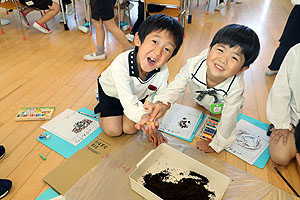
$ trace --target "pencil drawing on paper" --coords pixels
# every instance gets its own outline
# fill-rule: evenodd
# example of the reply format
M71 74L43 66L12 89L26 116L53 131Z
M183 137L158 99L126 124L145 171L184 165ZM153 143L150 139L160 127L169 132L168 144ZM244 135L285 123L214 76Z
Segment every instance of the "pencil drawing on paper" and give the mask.
M193 134L193 132L197 127L197 123L202 113L202 111L186 106L178 104L175 103L172 107L164 117L159 127L159 131L160 131L179 137L183 139L190 139Z
M252 165L265 150L268 146L269 142L269 137L266 135L266 131L245 120L241 119L237 124L236 129L236 138L234 142L231 146L226 149L228 151L247 162Z
M67 109L41 127L70 143L76 146L98 128L99 126L98 122L83 115L69 109Z
M236 143L243 148L250 150L257 150L262 147L261 143L261 139L257 137L254 135L252 135L241 129L239 129L237 130Z
M84 119L80 121L79 121L75 123L74 123L73 127L74 127L72 131L73 132L77 134L78 133L79 133L86 128L92 123L92 120L88 119Z
M183 117L178 123L179 127L182 128L189 128L190 123L191 124L190 120L187 120L186 117Z

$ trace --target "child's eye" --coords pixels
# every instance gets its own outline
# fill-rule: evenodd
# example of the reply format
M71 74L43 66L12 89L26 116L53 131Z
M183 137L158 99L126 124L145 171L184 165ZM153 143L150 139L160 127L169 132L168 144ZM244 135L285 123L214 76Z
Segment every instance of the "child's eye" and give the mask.
M223 50L221 49L218 49L216 50L220 52L223 53Z
M172 51L168 48L165 48L166 51L170 53Z
M156 44L157 44L157 41L156 40L152 40L153 43Z
M240 60L236 57L232 57L233 60L238 62Z

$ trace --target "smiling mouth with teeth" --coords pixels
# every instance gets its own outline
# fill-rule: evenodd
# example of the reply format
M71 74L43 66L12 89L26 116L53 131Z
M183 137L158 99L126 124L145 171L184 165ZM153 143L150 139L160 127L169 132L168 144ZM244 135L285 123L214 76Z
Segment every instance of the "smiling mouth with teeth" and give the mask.
M221 71L224 71L224 68L218 65L215 65L215 67Z
M154 65L156 60L150 57L148 57L147 60L150 65Z

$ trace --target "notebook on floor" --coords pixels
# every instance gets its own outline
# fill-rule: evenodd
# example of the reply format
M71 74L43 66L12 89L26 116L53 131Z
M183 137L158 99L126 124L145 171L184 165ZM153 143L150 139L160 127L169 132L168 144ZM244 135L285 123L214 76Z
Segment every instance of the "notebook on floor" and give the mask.
M226 149L226 150L242 159L247 162L259 168L264 168L270 157L269 150L269 138L266 134L267 129L269 125L265 123L250 117L241 113L237 116L237 135L236 139L234 143L231 147Z
M47 146L64 157L68 159L70 157L79 150L86 146L87 145L95 139L103 130L99 127L88 136L76 146L68 142L61 137L59 137L56 135L48 131L43 134L44 135L50 135L50 139L40 139L38 136L37 140L43 144ZM94 115L93 111L90 110L86 108L82 108L76 112L80 112L85 113L90 115ZM92 119L95 119L92 117L86 116Z

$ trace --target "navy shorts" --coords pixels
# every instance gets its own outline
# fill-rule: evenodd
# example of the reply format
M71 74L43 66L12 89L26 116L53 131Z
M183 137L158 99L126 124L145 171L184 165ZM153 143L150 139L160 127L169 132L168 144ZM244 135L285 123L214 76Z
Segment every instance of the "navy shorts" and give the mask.
M94 109L94 113L96 114L100 112L100 117L118 116L123 115L123 110L124 110L119 99L112 97L109 96L105 94L100 84L98 79L97 78L98 84L98 88L99 102L95 108Z
M98 84L98 88L99 102L94 109L94 113L96 114L100 112L100 117L104 117L117 116L123 115L123 110L124 110L121 104L120 100L114 97L111 97L105 94L99 82L99 79L97 79ZM139 100L143 103L144 103L147 97L141 100Z
M20 3L26 6L40 9L41 10L48 10L50 5L51 7L53 2L52 0L20 0Z
M102 21L106 21L111 19L114 18L114 8L116 1L117 0L91 0L90 5L91 3L91 7L92 19L99 21L101 19Z

